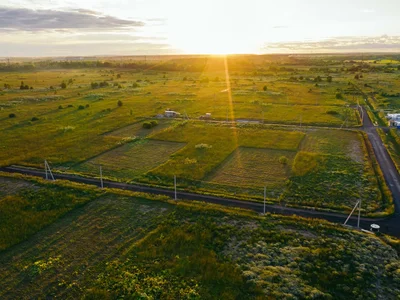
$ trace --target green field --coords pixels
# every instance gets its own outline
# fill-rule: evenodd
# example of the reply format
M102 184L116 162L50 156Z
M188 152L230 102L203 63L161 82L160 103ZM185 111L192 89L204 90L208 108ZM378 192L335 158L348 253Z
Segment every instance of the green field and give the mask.
M370 114L383 123L381 109L396 108L399 71L395 60L372 56L364 61L345 56L267 56L192 57L156 58L148 62L108 58L103 61L62 62L36 61L34 65L23 61L17 65L0 65L0 166L15 164L42 168L45 158L55 170L98 177L101 164L105 178L172 188L173 176L177 176L179 189L258 201L262 200L263 186L267 186L267 201L284 205L308 206L324 209L348 212L360 196L366 204L364 213L390 213L391 202L384 194L386 188L372 154L367 151L364 140L354 131L328 129L321 126L356 130L361 123L355 105L367 95ZM292 169L297 156L301 162L301 153L315 154L316 167L299 175ZM159 117L168 109L180 112L182 118L170 119ZM151 129L143 129L143 123L155 119L159 124ZM207 113L211 113L211 120L198 120ZM278 162L283 155L288 161L286 165ZM22 82L30 89L19 89Z
M130 178L139 176L167 161L172 154L185 146L184 143L169 142L152 140L140 140L136 142L131 142L94 158L87 161L75 169L81 173L94 174L99 173L99 167L102 166L104 176L107 176L121 178Z
M375 236L337 226L325 221L273 215L260 216L254 213L204 204L169 201L166 197L158 197L158 202L150 195L120 191L102 190L87 186L59 181L54 183L27 177L21 178L0 177L3 184L14 184L14 190L7 190L8 196L0 196L0 233L12 231L13 235L2 234L0 256L0 298L8 299L55 298L77 298L104 299L127 298L160 299L200 299L309 298L331 299L356 297L395 299L400 292L399 278L400 262L395 248L399 249L400 241L383 235ZM15 215L16 202L20 210ZM74 199L81 199L73 205Z
M267 185L283 185L290 175L291 167L295 153L291 151L273 150L266 149L246 148L241 147L236 150L223 162L221 166L216 169L212 175L208 176L207 181L230 185L247 186L257 186L262 188ZM282 163L278 160L282 157L288 158L286 163Z

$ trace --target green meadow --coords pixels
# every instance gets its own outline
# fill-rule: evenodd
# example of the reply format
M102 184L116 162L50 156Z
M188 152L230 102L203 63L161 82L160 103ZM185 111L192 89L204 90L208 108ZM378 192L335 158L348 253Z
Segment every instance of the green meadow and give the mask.
M378 105L381 97L394 99L397 68L370 59L364 63L344 57L237 56L219 57L196 57L156 58L148 63L138 60L113 60L93 62L38 62L34 65L0 65L0 166L15 164L42 168L45 158L55 170L98 177L101 164L105 178L172 188L173 176L178 177L178 187L185 190L262 201L263 189L266 185L268 202L347 212L360 197L366 202L364 214L391 212L391 203L378 166L364 139L357 131L360 125L360 117L355 107L362 97L360 89L366 93L376 92L375 100L369 100L371 115L379 118ZM181 113L180 119L159 118L167 109ZM159 124L149 129L143 128L143 123L155 120ZM313 167L299 172L304 160ZM211 114L210 119L200 119L207 113Z
M399 277L400 263L398 255L400 241L385 235L376 236L338 226L322 220L280 216L268 214L263 216L248 211L195 202L171 201L166 197L125 191L103 189L63 181L51 182L24 176L4 174L0 178L0 185L7 187L0 196L0 298L9 299L53 298L116 299L122 298L163 299L205 299L306 298L332 299L357 297L395 299L400 292Z

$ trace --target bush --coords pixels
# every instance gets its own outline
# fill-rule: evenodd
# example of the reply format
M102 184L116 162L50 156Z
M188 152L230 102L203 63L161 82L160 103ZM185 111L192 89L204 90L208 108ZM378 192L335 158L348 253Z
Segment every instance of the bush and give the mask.
M67 85L65 82L62 82L61 84L61 88L64 89L66 89Z
M337 93L336 95L336 99L343 99L343 95L341 93Z
M16 116L16 114L14 113L10 113L9 116L9 118L15 118Z
M83 110L85 107L83 105L79 105L78 109L81 110Z
M61 105L59 105L58 109L63 109L63 106Z
M117 103L118 107L122 107L123 105L123 103L120 99Z
M263 89L265 91L269 90L268 89L267 86L264 86Z
M339 113L339 112L331 110L326 112L326 113L330 115L338 115Z
M150 129L158 125L158 122L154 120L150 121L144 122L142 126L144 127L142 128Z
M144 122L142 126L143 126L143 128L147 129L151 129L152 128L152 124L149 122Z
M34 121L38 121L40 119L37 117L32 117L31 121L34 122Z
M98 88L99 86L100 85L96 82L92 82L91 84L91 88L94 89Z
M288 162L288 158L284 156L281 156L279 159L279 163L282 163L280 164L286 165Z

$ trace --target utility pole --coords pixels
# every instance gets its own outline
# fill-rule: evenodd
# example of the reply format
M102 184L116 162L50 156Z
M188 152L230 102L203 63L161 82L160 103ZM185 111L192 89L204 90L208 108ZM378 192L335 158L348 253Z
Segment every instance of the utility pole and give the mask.
M100 167L100 178L101 188L103 189L104 188L103 181L102 170L102 166L100 165L99 169Z
M265 216L266 210L266 186L264 186L264 202L263 213Z
M47 161L47 160L44 161L45 165L45 168L46 180L50 179L49 178L48 174L49 176L49 173L53 181L55 181L55 179L53 175L49 165Z
M177 200L177 194L176 179L176 175L174 175L174 188L175 194L174 192L175 196L174 199Z
M360 228L360 222L361 206L362 203L361 194L360 197L358 209L358 217L357 228Z
M357 202L353 209L346 220L343 225L346 225L348 221L351 217L353 213L359 204L360 201L357 201Z

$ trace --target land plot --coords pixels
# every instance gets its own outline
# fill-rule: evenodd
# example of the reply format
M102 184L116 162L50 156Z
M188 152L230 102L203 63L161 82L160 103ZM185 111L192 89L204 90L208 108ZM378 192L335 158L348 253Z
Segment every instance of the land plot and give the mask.
M227 185L254 186L261 187L265 185L272 186L282 186L289 177L290 175L292 162L296 153L292 151L285 151L264 149L260 149L240 147L232 153L212 175L208 179L209 181Z
M96 157L76 167L75 170L83 173L94 174L98 174L100 165L102 166L104 175L115 178L123 179L127 179L142 175L148 171L167 161L173 153L174 153L186 145L184 143L150 140L143 140L133 143L129 143Z

